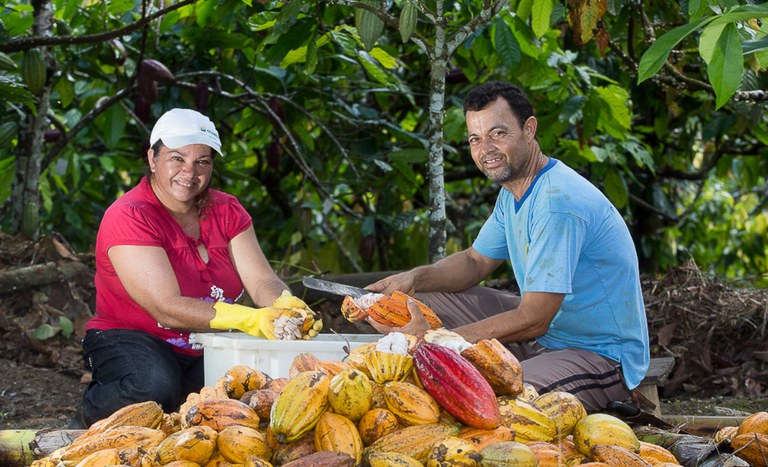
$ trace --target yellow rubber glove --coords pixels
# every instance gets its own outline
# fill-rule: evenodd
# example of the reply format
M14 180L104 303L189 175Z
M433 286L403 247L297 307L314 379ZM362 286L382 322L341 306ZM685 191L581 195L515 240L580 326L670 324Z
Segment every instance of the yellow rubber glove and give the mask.
M311 339L317 336L322 329L323 325L322 320L319 314L310 309L308 305L304 301L297 297L293 296L290 290L283 290L282 294L273 302L272 307L291 309L300 312L306 319L302 335L302 339Z
M273 340L279 339L288 340L303 338L306 334L304 330L306 318L299 310L272 307L260 308L254 308L236 304L230 304L220 301L215 303L213 307L216 312L214 317L209 324L212 329L236 329L255 336Z

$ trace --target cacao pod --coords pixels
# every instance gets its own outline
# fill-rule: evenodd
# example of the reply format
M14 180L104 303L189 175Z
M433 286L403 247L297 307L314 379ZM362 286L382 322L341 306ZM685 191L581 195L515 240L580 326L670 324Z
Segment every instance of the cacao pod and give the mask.
M406 0L400 15L399 22L399 30L401 37L403 43L408 42L417 24L418 12L414 3L410 0Z
M355 12L355 25L365 50L370 51L383 32L384 26L384 22L374 13L366 9L357 8ZM362 0L362 2L375 8L380 8L382 3L378 0Z
M477 461L470 456L477 453L474 445L470 442L456 436L452 436L434 444L431 449L426 464L427 467L441 467L445 466L460 467L473 467L477 466Z
M144 59L141 63L141 74L146 73L146 75L149 79L165 84L171 84L176 81L173 74L162 62L152 59Z
M497 466L534 467L538 466L539 461L534 452L525 444L513 441L507 441L492 444L487 446L479 451L473 457L478 460L481 466Z
M305 371L290 379L273 403L270 415L270 428L278 441L282 443L295 441L313 429L322 415L329 407L328 395L331 377L320 371Z
M368 455L375 453L396 452L410 456L422 463L426 462L428 456L432 446L437 443L449 437L454 436L458 433L459 429L457 426L434 423L435 424L417 425L401 429L388 434L378 439L369 446L363 452L363 458L367 463Z
M486 446L499 442L510 441L514 441L515 437L515 431L512 429L505 426L500 426L494 429L481 429L466 426L462 428L457 436L472 443L478 451Z
M665 462L677 464L679 463L675 456L668 450L663 447L648 442L640 441L640 449L638 455L646 461L654 465Z
M234 399L212 399L210 400L203 400L191 406L182 422L184 428L195 426L208 426L219 432L229 426L236 425L240 425L258 429L260 420L254 410L246 404Z
M541 395L534 400L533 404L552 420L557 430L557 438L562 438L571 434L575 426L587 413L581 401L573 394L563 391L552 391Z
M38 49L30 49L25 51L22 60L22 65L21 74L24 82L32 94L37 94L44 89L47 76L47 69L42 52Z
M747 416L739 425L736 434L737 435L741 435L751 433L759 433L768 435L768 412L760 411Z
M597 445L610 445L622 447L627 449L634 453L638 453L640 449L640 443L637 437L631 428L624 422L616 417L607 414L595 413L586 416L579 421L574 428L573 433L573 441L578 451L585 456L592 456L591 447Z
M316 452L282 465L284 467L355 467L355 459L343 452L323 451L321 452Z
M384 384L384 396L387 407L396 417L402 426L421 425L428 424L437 422L440 417L440 407L436 400L425 390L415 385L404 382L392 381Z
M516 432L515 440L522 442L538 441L551 442L556 438L556 428L554 422L536 406L529 402L516 398L510 398L505 396L499 398L499 405L501 417L501 424L510 428Z
M252 428L241 426L230 426L220 432L216 440L216 445L218 450L227 461L237 464L242 464L250 456L255 456L264 460L270 460L273 454L272 449L267 443L265 436L258 431Z
M592 461L603 462L609 465L619 465L625 467L650 467L652 464L640 457L637 453L633 452L626 448L614 445L609 445L597 444L590 447Z
M368 465L371 467L422 467L423 464L412 457L405 454L394 452L376 452L370 454L368 457Z
M365 413L358 423L358 430L364 445L368 446L380 438L398 429L398 420L394 413L384 408L375 408Z
M330 405L335 413L345 416L354 422L358 422L372 407L373 390L372 385L368 377L363 372L353 369L348 369L341 372L332 378L330 384L328 397Z
M363 443L357 428L353 422L344 416L329 412L325 412L320 418L314 430L314 442L316 451L327 451L342 452L347 454L354 458L356 465L360 463L363 447Z
M102 433L96 433L91 436L80 437L59 452L60 460L74 465L89 455L104 449L116 449L121 451L125 448L132 447L147 450L157 446L165 438L165 434L160 430L145 427L127 426L119 426Z
M272 460L275 465L282 465L287 463L307 456L316 452L314 446L314 433L309 433L295 441L290 443L279 445L275 451Z
M436 344L425 343L416 348L414 355L414 363L419 379L426 390L445 410L465 424L477 428L493 429L499 426L501 419L498 403L492 388L476 368L456 351Z
M735 435L730 442L734 450L734 454L754 467L764 467L768 466L768 434L764 434L755 432L750 433Z
M239 399L248 391L261 389L267 381L267 376L262 372L254 369L245 365L235 365L227 370L222 377L223 379L223 386L229 398Z
M413 356L399 354L375 350L365 355L368 372L376 383L382 384L391 381L400 381L404 379L409 375L413 368Z
M461 355L472 363L489 383L497 396L509 395L516 396L523 391L523 379L522 366L516 357L496 339L484 339L461 351Z
M202 425L186 428L180 431L172 448L173 454L176 460L184 460L194 462L200 465L205 465L213 455L216 448L218 435L217 431L209 426Z

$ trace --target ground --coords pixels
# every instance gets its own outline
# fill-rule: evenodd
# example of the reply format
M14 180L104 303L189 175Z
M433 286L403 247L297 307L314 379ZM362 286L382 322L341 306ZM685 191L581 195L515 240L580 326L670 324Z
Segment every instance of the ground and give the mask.
M94 298L92 256L72 252L63 239L49 236L34 242L0 234L0 426L5 429L48 429L65 427L74 413L89 375L83 364L79 341L84 333L85 323L92 314ZM768 290L741 289L704 277L695 265L687 264L658 278L645 278L642 283L647 310L652 357L675 357L676 365L662 392L662 409L665 414L700 415L735 415L768 410L768 345L765 334L768 317ZM321 303L320 308L329 327L339 330L344 323L329 319L328 310L339 304ZM502 281L494 287L506 287Z

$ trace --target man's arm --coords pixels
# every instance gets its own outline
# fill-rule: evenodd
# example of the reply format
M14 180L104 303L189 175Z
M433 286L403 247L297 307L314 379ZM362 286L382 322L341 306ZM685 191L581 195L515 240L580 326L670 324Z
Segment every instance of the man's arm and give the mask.
M515 308L477 322L459 327L453 330L464 337L467 341L474 342L483 339L495 338L503 343L529 340L542 335L546 333L552 320L558 311L563 301L565 294L538 292L526 292L523 297L519 306Z
M397 290L411 295L416 292L456 292L464 290L477 284L505 261L485 257L471 247L465 250L451 255L431 265L420 266L405 272L390 276L366 287L368 290L387 294Z

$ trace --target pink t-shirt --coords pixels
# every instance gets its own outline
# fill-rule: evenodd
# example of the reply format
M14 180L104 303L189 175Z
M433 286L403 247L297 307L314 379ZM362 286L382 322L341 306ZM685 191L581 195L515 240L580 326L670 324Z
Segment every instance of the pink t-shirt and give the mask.
M200 345L189 344L189 332L163 327L131 298L121 283L107 254L110 247L119 245L158 246L164 249L175 273L182 296L192 297L213 302L221 300L232 303L243 293L243 285L232 264L228 249L229 241L252 225L252 219L235 197L216 190L209 190L209 199L202 213L200 223L200 236L197 241L187 235L157 199L146 176L138 185L116 201L105 212L97 236L95 253L96 265L96 315L87 324L86 329L119 329L140 330L160 338L171 344L177 352L189 355L202 355ZM208 251L209 261L205 264L196 248L202 242Z

